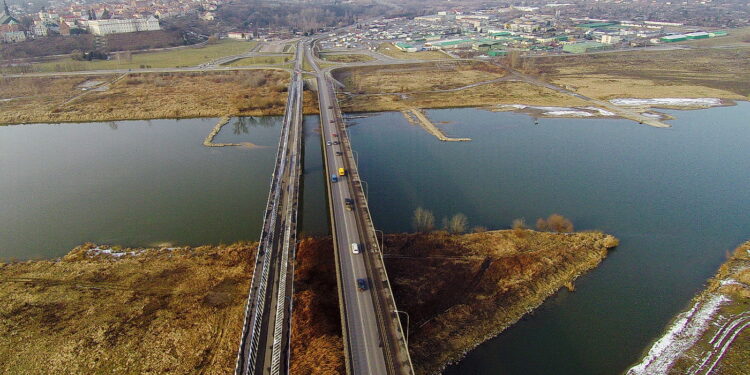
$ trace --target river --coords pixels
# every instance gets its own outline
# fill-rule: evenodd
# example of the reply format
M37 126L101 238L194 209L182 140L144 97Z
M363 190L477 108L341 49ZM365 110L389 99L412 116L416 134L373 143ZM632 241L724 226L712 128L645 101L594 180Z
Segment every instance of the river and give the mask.
M474 138L471 142L443 143L405 120L400 113L388 112L350 121L350 132L367 190L376 226L388 232L409 232L412 212L418 205L434 211L438 219L461 211L473 225L495 229L508 228L513 219L523 217L529 223L555 212L571 218L578 229L599 229L621 238L621 245L596 269L579 279L576 292L559 292L532 315L470 353L462 362L448 369L447 374L618 374L628 367L713 274L728 252L750 236L750 170L746 161L750 143L750 103L696 111L665 111L677 117L671 129L655 129L624 120L596 119L540 119L537 126L528 115L469 109L431 110L427 115L451 136ZM219 119L163 120L73 124L43 124L0 127L0 258L57 257L85 241L128 246L151 246L165 243L195 245L258 239L280 128L281 117L231 119L213 142L252 142L262 147L204 147L201 142ZM305 117L305 169L301 232L308 234L328 234L323 170L316 115Z
M576 292L560 292L520 323L470 352L464 360L448 369L446 374L619 374L639 358L640 354L724 261L726 253L750 237L750 170L748 163L750 103L742 102L735 106L693 111L664 111L676 117L670 129L656 129L625 120L603 119L540 119L537 126L532 118L523 114L491 112L479 109L427 110L428 117L452 137L472 137L472 142L441 142L418 127L408 123L399 112L379 113L364 119L350 119L352 144L358 155L361 175L366 182L375 226L388 232L410 232L412 213L418 205L433 211L439 224L441 218L460 212L467 215L471 225L497 229L508 228L514 218L524 218L533 225L536 219L556 212L571 218L578 230L599 229L621 238L621 244L599 267L578 280Z
M205 147L201 143L219 119L128 121L101 123L37 124L0 127L0 259L23 259L60 256L83 242L129 246L154 246L163 244L190 245L229 243L241 240L258 240L280 132L281 117L261 117L233 118L213 140L217 143L251 142L261 147ZM312 233L328 232L324 223L302 223ZM305 116L305 129L314 128L318 124L317 116ZM306 207L325 204L325 200L305 199ZM310 155L320 154L318 137ZM322 175L318 194L322 195Z

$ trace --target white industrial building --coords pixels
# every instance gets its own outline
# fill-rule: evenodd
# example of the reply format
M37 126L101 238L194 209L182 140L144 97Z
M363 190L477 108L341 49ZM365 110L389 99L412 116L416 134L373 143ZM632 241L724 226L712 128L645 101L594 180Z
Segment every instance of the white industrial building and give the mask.
M142 19L115 19L93 20L86 21L90 33L96 35L103 35L144 31L160 30L159 20L153 16L148 17L150 18Z

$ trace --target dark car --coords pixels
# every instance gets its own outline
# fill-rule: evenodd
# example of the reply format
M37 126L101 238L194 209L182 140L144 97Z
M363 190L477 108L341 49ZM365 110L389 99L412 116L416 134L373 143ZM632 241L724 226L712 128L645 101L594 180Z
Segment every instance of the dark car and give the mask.
M333 141L333 145L338 145L341 143L338 141Z
M353 205L354 203L353 199L349 198L345 198L345 205L346 209L351 211L353 209Z
M340 151L336 151L335 155L337 156L341 156L344 154Z
M363 278L359 278L358 280L357 278L357 285L359 290L364 291L368 289L367 281Z

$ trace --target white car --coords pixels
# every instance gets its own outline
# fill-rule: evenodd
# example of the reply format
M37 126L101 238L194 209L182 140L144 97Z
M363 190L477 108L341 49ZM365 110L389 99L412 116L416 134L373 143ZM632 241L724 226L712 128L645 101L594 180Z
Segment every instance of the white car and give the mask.
M357 243L352 243L351 246L353 254L359 254L360 252L359 247Z

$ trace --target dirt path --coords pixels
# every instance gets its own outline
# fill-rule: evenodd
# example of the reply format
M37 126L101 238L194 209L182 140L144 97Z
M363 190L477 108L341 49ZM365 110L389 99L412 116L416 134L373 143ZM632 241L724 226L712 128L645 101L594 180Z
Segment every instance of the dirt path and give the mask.
M542 80L536 78L505 66L498 64L508 71L511 75L524 82L550 89L563 94L569 95L588 102L612 112L621 117L654 127L663 128L668 128L672 126L658 120L641 114L632 110L617 106L607 101L591 98Z
M402 113L407 120L411 123L422 127L429 133L433 135L441 141L448 142L460 142L471 141L471 138L457 138L449 137L443 133L443 131L433 124L420 109L410 109L408 110L403 110Z

